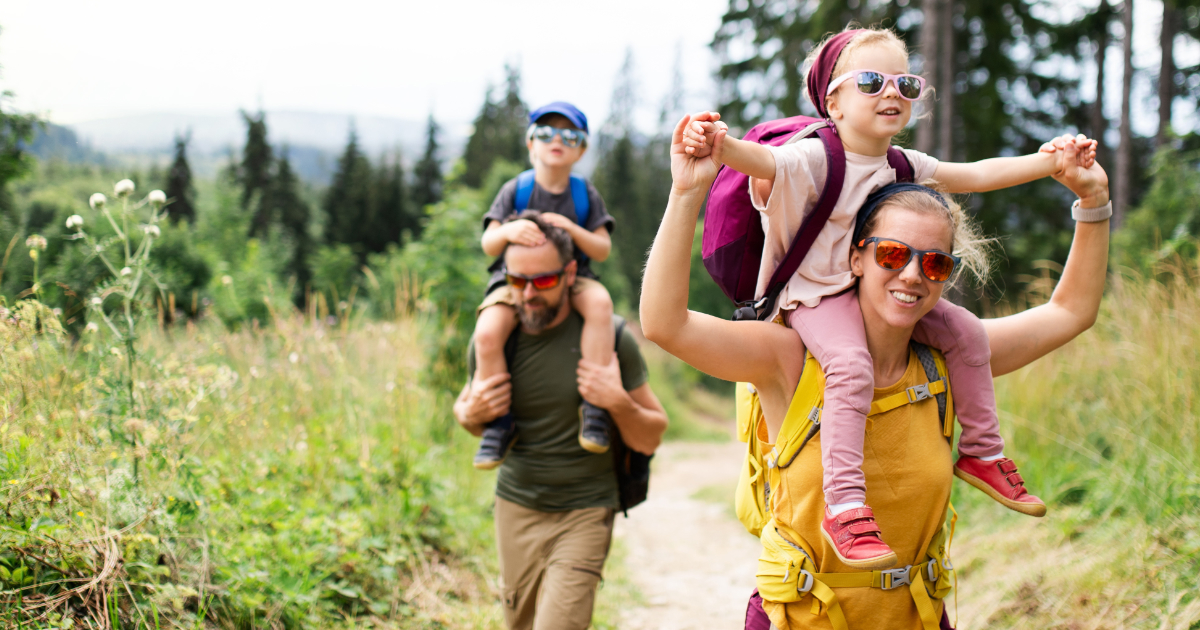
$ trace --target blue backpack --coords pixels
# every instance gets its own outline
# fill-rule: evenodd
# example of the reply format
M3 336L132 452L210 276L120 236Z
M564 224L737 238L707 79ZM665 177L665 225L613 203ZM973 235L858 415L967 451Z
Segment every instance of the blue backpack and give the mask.
M581 176L571 173L570 178L570 190L575 209L577 224L586 228L590 209L590 203L586 180ZM518 175L514 203L514 210L519 213L527 209L535 184L535 172L531 169L525 171Z

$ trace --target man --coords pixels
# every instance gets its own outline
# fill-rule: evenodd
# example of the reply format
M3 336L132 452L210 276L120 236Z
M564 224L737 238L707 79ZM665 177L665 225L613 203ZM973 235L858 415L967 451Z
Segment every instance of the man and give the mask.
M632 335L625 330L617 342L616 359L603 366L580 358L579 345L583 319L571 309L569 296L577 271L571 236L531 211L520 216L534 223L545 238L533 246L510 243L504 253L505 270L516 295L519 335L510 373L468 383L453 407L457 420L470 433L480 436L484 424L510 410L516 419L520 437L498 470L495 519L506 622L511 629L586 629L590 624L595 592L608 551L618 497L612 455L587 452L578 442L579 412L584 396L610 413L626 446L649 456L658 447L669 420L648 384L645 365Z

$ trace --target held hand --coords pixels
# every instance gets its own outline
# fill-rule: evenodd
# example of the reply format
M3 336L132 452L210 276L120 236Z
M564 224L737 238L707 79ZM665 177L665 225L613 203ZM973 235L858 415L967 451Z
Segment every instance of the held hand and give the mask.
M584 399L601 408L611 410L623 404L628 401L628 395L623 386L621 379L620 367L615 351L612 359L607 365L602 366L584 359L580 359L577 370L577 382L579 391Z
M532 221L525 219L519 219L504 225L506 239L508 242L528 247L537 247L544 243L545 237L541 230ZM547 212L544 216L554 214Z
M1066 167L1065 159L1060 151L1067 143L1073 143L1077 149L1075 159L1077 164L1086 170L1094 164L1098 145L1096 140L1087 138L1084 134L1073 136L1066 134L1045 143L1038 150L1043 153L1058 153L1058 173Z
M728 130L728 126L724 122L719 122L720 114L715 112L701 112L692 116L692 121L684 131L684 143L686 152L698 158L708 157L711 153L717 130Z
M719 127L715 130L711 144L711 150L702 157L698 157L688 152L685 142L685 134L693 120L692 116L685 115L677 125L672 135L671 154L673 188L677 193L705 191L715 178L721 164L720 160L723 143L727 130ZM705 112L699 116L711 117L709 113ZM702 123L711 121L701 119Z
M1090 166L1084 167L1078 157L1077 143L1073 140L1069 142L1064 142L1062 147L1064 167L1060 172L1054 175L1055 179L1064 185L1080 198L1081 207L1092 208L1105 205L1109 200L1108 178L1103 168L1092 159Z
M510 374L501 373L484 380L473 380L468 390L456 403L455 410L461 424L465 426L481 426L508 412L511 404L511 391Z
M551 225L570 232L577 225L575 223L563 215L552 212L546 212L541 215L542 220ZM541 233L539 229L539 234Z

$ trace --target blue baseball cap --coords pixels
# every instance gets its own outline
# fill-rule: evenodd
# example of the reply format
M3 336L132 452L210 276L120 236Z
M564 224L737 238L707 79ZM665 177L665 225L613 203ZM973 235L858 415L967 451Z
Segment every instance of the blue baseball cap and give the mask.
M548 114L557 114L562 115L578 128L586 133L588 132L588 127L587 118L580 110L570 103L559 101L542 106L531 112L529 118L530 124L535 124L537 120Z

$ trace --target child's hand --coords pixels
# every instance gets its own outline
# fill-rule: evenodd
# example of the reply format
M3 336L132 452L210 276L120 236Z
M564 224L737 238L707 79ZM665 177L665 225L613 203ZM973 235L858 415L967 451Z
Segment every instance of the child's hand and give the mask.
M540 215L544 222L561 229L569 231L573 227L576 225L575 223L563 215L551 212L547 212ZM539 234L541 233L539 229Z
M539 246L545 242L545 236L539 227L530 220L524 219L519 219L514 221L504 224L505 238L508 242L528 247L535 247ZM542 217L553 216L553 213L545 213Z
M1083 133L1076 136L1066 135L1055 138L1041 146L1040 152L1049 153L1054 153L1058 152L1061 157L1057 172L1061 173L1067 166L1065 160L1067 160L1066 154L1060 151L1069 143L1073 144L1076 150L1073 158L1078 166L1088 170L1095 162L1096 152L1098 145L1097 141L1087 138Z
M692 117L692 121L688 125L684 131L683 142L686 153L697 158L705 158L711 154L717 131L728 130L728 126L724 122L719 122L720 114L715 112L700 112Z

